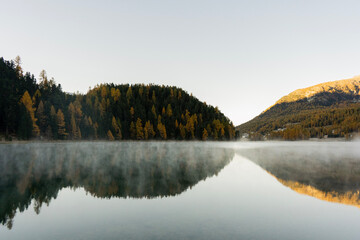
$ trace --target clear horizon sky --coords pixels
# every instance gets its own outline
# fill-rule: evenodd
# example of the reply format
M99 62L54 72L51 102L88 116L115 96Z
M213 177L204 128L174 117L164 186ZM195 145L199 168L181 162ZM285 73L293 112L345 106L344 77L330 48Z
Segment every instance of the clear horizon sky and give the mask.
M61 84L64 91L86 93L89 88L101 83L129 84L142 83L150 83L178 86L209 104L216 106L237 125L247 121L255 117L281 97L299 88L303 88L323 82L349 78L360 74L360 24L360 1L305 0L301 1L255 0L251 1L229 0L216 1L208 0L159 1L143 0L113 1L8 1L0 0L1 31L0 44L0 55L7 60L14 59L18 54L21 58L24 70L32 73L38 78L40 71L45 68L49 77L54 77L56 82Z

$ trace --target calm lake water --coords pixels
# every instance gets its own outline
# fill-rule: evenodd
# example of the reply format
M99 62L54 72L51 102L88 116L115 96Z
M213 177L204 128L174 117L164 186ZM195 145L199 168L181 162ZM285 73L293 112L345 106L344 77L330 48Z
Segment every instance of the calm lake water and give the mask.
M0 144L0 239L190 239L360 239L360 142L276 142L254 143L150 142L56 142L54 143Z

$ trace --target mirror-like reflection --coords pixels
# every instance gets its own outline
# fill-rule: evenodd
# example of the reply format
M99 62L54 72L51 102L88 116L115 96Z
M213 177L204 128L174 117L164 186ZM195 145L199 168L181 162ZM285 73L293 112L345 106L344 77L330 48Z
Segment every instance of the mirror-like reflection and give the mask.
M217 147L205 147L199 143L189 144L177 143L125 142L117 143L87 142L75 143L56 143L4 144L0 145L0 152L5 154L0 155L0 222L11 230L16 212L26 210L34 200L34 210L38 215L43 204L49 205L52 199L56 199L58 192L65 187L77 188L82 187L94 197L105 198L117 197L126 198L150 198L172 196L179 194L198 183L198 182L216 174L228 164L234 155L234 150Z
M274 176L279 182L300 194L305 194L322 200L356 206L360 207L360 150L354 146L357 143L330 143L326 144L316 143L308 144L293 144L256 147L252 148L245 148L238 150L239 154L249 159L264 169L270 174Z

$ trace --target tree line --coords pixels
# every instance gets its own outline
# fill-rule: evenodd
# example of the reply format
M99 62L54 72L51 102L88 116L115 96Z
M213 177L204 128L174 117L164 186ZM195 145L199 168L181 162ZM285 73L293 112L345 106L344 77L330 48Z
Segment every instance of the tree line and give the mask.
M167 86L137 84L133 85L125 84L120 85L110 84L104 84L98 85L91 89L85 94L72 94L63 92L60 84L56 83L54 79L48 77L46 71L42 71L38 80L30 73L23 73L20 56L13 60L7 61L0 57L0 134L4 135L6 139L11 140L12 138L23 139L76 140L86 139L91 140L101 139L116 140L149 140L153 139L164 140L170 139L177 140L229 140L234 138L235 132L232 122L215 107L203 103L180 88Z

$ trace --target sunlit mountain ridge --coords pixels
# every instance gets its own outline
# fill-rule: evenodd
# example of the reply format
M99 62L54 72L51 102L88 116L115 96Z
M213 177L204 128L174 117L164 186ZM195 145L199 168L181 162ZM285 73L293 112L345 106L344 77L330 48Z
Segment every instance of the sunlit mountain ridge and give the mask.
M273 106L278 104L295 102L306 98L310 102L315 100L315 98L320 96L317 94L324 93L333 93L346 94L352 96L356 99L360 94L360 76L356 76L356 77L348 79L334 81L322 83L309 87L301 89L296 90L285 96L279 99ZM272 108L270 106L266 111Z
M356 136L360 129L360 76L354 78L328 82L305 88L296 90L281 98L273 105L253 119L241 125L236 127L237 135L241 137L253 140L276 139L293 140L315 138L339 137L352 138Z

